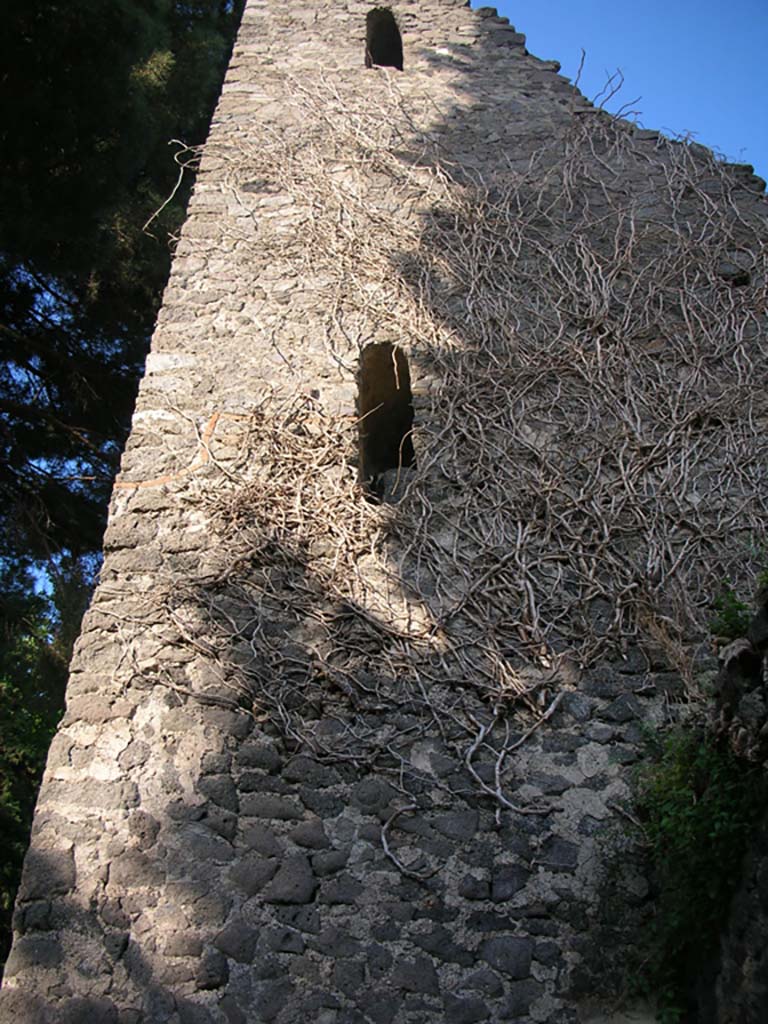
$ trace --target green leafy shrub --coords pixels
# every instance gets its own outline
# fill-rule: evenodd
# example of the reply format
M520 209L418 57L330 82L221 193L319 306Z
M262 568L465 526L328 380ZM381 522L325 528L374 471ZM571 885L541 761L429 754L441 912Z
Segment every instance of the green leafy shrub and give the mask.
M753 613L749 606L740 600L732 588L728 586L724 591L713 603L713 607L716 614L710 621L710 629L714 636L733 640L746 635Z
M736 885L739 880L741 862L768 790L761 770L746 765L726 750L720 750L702 730L680 727L653 741L652 758L639 769L636 779L636 806L651 853L657 895L655 912L644 938L643 988L657 998L660 1020L667 1024L683 1020L686 988L705 958L715 947Z

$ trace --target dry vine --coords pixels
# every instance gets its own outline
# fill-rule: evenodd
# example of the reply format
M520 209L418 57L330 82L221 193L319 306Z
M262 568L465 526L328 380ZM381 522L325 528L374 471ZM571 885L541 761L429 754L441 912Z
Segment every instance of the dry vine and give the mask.
M298 80L286 84L297 127L270 128L228 152L227 192L248 210L250 181L287 203L296 224L290 235L265 216L230 241L263 263L289 266L313 284L324 311L324 343L339 365L354 374L361 346L371 340L395 340L408 351L415 380L430 382L416 409L417 467L400 480L400 501L376 507L363 500L355 476L356 425L328 415L316 398L269 398L256 410L240 487L208 492L206 507L232 552L220 574L174 592L176 624L194 640L185 616L204 609L207 652L220 661L222 678L239 678L255 705L276 717L287 734L327 755L367 763L380 758L396 774L404 744L434 727L471 768L478 749L493 767L519 739L503 727L504 708L522 703L550 714L564 658L587 667L600 657L621 657L630 645L665 646L668 661L689 674L691 652L706 634L709 602L725 580L749 583L767 512L765 363L768 260L756 201L739 203L740 187L727 166L685 144L664 140L640 148L629 126L598 112L576 118L568 135L541 148L524 173L503 167L491 181L467 181L436 146L436 112L400 95L393 76L375 103L344 95L337 83L311 93ZM255 325L280 348L280 318ZM498 771L481 785L506 807ZM338 728L322 734L312 723L331 718Z

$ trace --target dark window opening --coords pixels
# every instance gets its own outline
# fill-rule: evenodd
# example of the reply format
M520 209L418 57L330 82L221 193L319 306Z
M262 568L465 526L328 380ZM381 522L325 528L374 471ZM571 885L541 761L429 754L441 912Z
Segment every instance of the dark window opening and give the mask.
M379 343L366 346L361 355L358 383L359 445L359 463L360 481L370 497L381 500L388 489L397 489L402 468L415 465L415 455L412 440L414 414L408 362L402 350L390 343ZM394 480L388 480L386 476L394 476Z
M365 66L369 68L376 66L394 67L399 70L403 71L403 50L401 34L394 16L390 9L385 7L377 7L368 12L366 19L366 37Z

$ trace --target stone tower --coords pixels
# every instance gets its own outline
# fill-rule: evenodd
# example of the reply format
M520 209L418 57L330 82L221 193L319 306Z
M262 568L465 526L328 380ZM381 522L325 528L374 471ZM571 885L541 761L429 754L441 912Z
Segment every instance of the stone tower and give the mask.
M75 654L65 717L52 745L17 906L16 935L0 1000L2 1024L237 1024L579 1021L599 996L617 992L649 890L635 839L623 832L630 766L642 755L642 726L671 716L712 667L705 641L708 597L721 579L749 580L749 548L764 516L765 394L754 369L765 340L765 201L750 168L724 165L701 147L638 129L595 108L492 9L471 10L459 0L396 0L404 70L387 65L392 25L356 0L249 0L176 254L111 507L102 575Z

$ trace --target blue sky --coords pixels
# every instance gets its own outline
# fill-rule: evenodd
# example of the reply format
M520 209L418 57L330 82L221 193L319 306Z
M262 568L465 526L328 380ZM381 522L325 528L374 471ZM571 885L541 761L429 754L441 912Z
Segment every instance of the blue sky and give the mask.
M526 34L528 51L543 59L558 59L566 76L575 77L583 48L587 53L579 88L592 100L604 85L607 75L620 68L625 78L624 86L607 108L614 111L625 102L639 112L638 120L646 127L663 130L667 134L691 133L699 141L733 161L751 163L763 178L768 178L768 0L731 0L730 4L708 0L647 0L643 5L617 0L502 0L496 3L499 13L509 18L518 30Z

